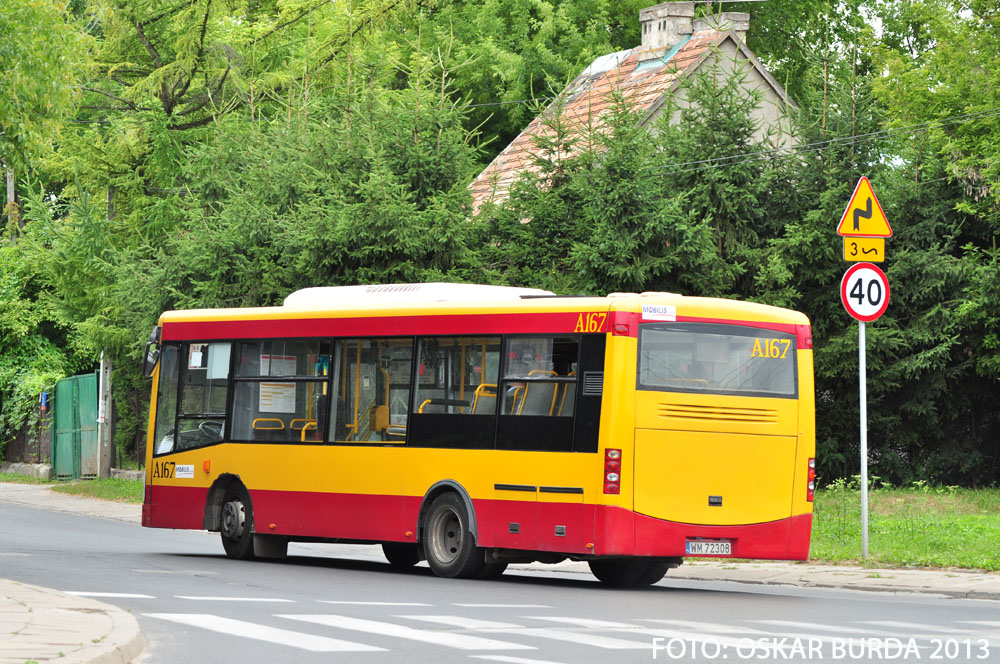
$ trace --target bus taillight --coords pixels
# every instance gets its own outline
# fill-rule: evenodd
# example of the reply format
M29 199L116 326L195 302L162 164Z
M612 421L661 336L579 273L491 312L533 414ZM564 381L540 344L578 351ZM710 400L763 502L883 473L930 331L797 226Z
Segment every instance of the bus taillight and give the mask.
M814 498L816 473L815 468L815 458L808 458L808 472L807 495L807 502L813 502Z
M604 494L620 494L621 449L607 449L605 457L604 476Z

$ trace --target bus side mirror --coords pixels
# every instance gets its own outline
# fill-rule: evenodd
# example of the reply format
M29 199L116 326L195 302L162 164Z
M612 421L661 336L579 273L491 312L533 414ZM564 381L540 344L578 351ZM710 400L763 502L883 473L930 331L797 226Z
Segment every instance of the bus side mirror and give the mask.
M159 345L152 342L147 342L144 356L143 373L146 378L152 377L153 372L158 362L160 354L160 350Z
M161 327L157 325L153 329L145 348L143 367L143 373L145 377L150 378L158 362L160 355L160 349L159 345L161 332Z

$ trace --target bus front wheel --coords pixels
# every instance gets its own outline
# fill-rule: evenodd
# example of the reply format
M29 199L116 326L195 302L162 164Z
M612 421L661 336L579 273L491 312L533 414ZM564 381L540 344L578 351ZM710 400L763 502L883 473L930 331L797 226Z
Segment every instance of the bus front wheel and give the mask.
M244 487L238 486L227 490L226 494L221 507L220 529L223 546L229 559L250 560L254 559L253 538L253 515L248 493Z
M437 576L449 578L472 578L478 575L484 563L482 552L476 546L469 528L469 516L461 499L457 494L450 492L437 497L430 507L424 531L424 544L427 561L432 570Z
M669 568L666 563L645 563L635 560L611 559L609 560L592 560L588 562L592 573L603 583L618 587L648 585L654 584L663 578Z
M387 542L382 544L383 554L392 567L398 569L404 569L409 568L417 564L420 560L420 555L419 546L416 544L393 542Z

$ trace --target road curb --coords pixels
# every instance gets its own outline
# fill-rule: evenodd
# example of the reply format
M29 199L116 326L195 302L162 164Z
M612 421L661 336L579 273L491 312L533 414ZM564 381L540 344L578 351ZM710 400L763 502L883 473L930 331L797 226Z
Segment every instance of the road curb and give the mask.
M0 649L4 654L0 661L58 661L68 664L128 664L142 653L146 644L135 617L120 608L88 598L33 585L0 578L0 616L10 632L0 635Z

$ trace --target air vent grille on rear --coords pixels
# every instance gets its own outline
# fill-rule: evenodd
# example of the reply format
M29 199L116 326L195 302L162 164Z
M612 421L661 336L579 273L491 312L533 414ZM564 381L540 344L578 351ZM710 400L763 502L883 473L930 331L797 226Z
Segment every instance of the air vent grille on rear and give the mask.
M583 371L583 383L582 392L583 396L601 396L603 391L603 372Z
M662 403L657 405L657 410L660 417L672 419L726 421L735 422L778 423L778 412L771 409L735 408L716 406L706 406L686 404Z

